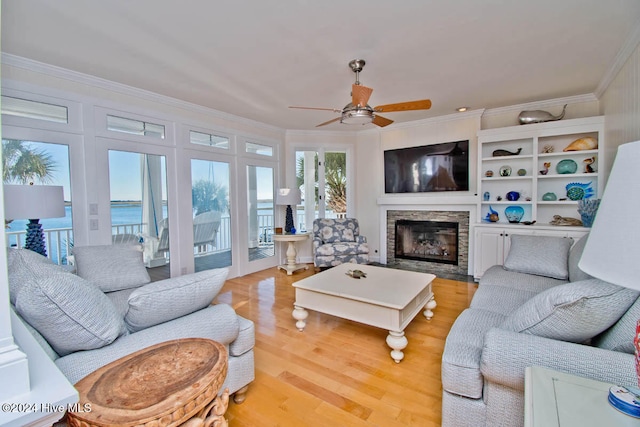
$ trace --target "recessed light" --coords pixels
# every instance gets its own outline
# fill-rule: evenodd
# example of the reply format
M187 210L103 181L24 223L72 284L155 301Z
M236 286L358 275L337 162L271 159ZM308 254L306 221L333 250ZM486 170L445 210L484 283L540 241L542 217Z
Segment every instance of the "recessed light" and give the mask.
M459 112L464 112L468 110L468 107L460 107L455 110Z

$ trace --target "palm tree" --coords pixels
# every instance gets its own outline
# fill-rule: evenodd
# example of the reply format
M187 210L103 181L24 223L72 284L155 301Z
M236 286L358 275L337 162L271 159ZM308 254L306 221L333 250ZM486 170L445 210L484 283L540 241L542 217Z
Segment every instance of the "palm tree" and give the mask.
M2 153L3 183L13 183L26 184L37 181L42 184L49 183L53 180L53 174L56 170L56 166L52 156L43 150L39 150L32 147L25 141L8 139L9 140L2 139Z
M327 190L327 196L326 201L327 207L336 213L346 213L346 153L335 152L325 153L325 182ZM299 189L304 185L304 158L300 157L296 169L297 173L296 180ZM315 167L315 182L318 183L317 169ZM314 161L317 165L317 153L314 158ZM315 189L317 197L317 183Z
M228 200L227 187L202 179L195 182L192 189L192 204L195 215L210 211L226 212L228 208Z

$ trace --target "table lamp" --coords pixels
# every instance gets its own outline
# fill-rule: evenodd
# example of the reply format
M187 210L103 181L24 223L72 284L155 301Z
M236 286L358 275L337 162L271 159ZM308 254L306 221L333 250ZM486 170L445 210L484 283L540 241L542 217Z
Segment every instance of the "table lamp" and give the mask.
M579 268L587 274L610 283L631 289L640 290L640 225L637 218L640 213L640 191L637 186L640 181L640 141L619 145L617 154L582 256L579 262ZM637 327L634 339L636 358L636 370L640 386L640 343L638 337L640 333L640 320Z
M277 193L276 202L277 205L287 205L286 212L285 233L291 233L292 229L295 230L294 226L294 222L292 210L292 205L297 206L301 201L301 197L299 189L280 188Z
M65 217L64 193L62 186L32 185L4 185L4 205L5 219L11 220L20 219L28 219L26 239L24 248L31 250L46 256L46 248L42 226L39 221L39 219Z

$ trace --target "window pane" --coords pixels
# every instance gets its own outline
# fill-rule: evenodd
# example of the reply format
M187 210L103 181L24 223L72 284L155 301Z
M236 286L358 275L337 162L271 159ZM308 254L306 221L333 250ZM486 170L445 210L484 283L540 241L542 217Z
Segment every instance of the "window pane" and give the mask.
M217 148L225 149L229 150L229 138L221 136L203 133L194 131L190 131L190 143L195 144L209 146Z
M169 227L167 205L166 170L166 160L164 156L140 153L109 150L109 169L112 235L112 243L134 243L142 240L144 244L144 260L147 267L156 267L166 265L169 261Z
M273 149L271 146L263 145L255 143L247 142L246 145L246 152L265 156L273 156Z
M147 136L163 139L165 138L165 129L164 125L155 124L142 121L125 118L109 115L107 115L107 129L111 131L119 132L136 135Z
M274 219L273 181L274 173L271 167L247 166L247 181L248 185L247 192L249 211L248 219L249 241L249 260L252 261L276 255L275 254L274 245L271 237L273 232Z
M67 107L39 102L10 97L6 96L2 96L2 114L13 116L22 117L60 123L68 123L68 111Z
M231 220L229 210L229 190L230 170L229 163L195 159L191 159L193 226L194 252L194 263L196 272L208 269L232 266Z
M2 143L4 174L3 178L4 184L26 184L32 182L36 185L41 184L63 186L65 205L65 216L60 218L46 218L40 220L45 234L45 248L48 257L57 264L68 264L67 256L73 244L72 215L72 203L70 187L70 172L69 149L68 145L50 143L3 139ZM8 246L13 247L24 247L28 218L12 220L5 230ZM25 163L24 158L30 159Z
M346 217L347 198L346 177L346 153L342 152L327 152L325 155L325 183L326 205L326 218L333 218Z

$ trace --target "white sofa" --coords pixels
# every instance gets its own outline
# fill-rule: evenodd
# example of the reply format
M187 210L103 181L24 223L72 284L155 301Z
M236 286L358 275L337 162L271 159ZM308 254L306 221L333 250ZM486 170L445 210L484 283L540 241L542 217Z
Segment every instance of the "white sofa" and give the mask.
M486 426L518 427L524 425L524 373L527 366L540 366L602 381L625 385L634 385L638 382L635 371L633 342L636 321L640 316L640 303L638 292L592 278L577 267L587 235L571 247L572 239L553 237L512 235L510 252L504 266L494 266L485 272L470 305L456 320L447 337L442 359L442 423L443 427Z
M237 404L244 400L248 384L254 380L254 352L255 334L253 322L238 316L228 304L210 305L223 285L228 273L227 269L210 270L151 283L142 261L142 253L139 244L77 247L73 249L77 271L77 275L65 270L39 254L25 249L8 249L8 268L11 305L33 335L70 382L74 384L88 374L117 359L148 346L174 339L194 337L211 339L220 342L227 348L229 356L227 377L221 389L228 388Z

